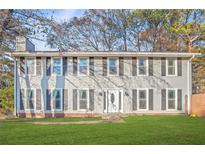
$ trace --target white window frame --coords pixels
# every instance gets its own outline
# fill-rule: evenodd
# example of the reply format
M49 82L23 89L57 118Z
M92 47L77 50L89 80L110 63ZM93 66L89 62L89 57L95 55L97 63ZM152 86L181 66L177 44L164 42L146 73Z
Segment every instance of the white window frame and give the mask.
M64 89L61 88L54 88L49 90L51 90L51 112L52 111L62 111L63 105L63 95L62 97L63 93L62 90ZM54 105L53 100L54 102L53 94L54 90L60 90L60 94L61 98L60 96L61 101L60 102L61 108L59 109L54 109ZM46 111L50 111L50 110L48 110ZM47 102L46 101L46 103L47 103Z
M25 111L36 111L36 89L34 88L25 88L24 94L25 98L25 105L24 103L25 107ZM28 103L27 92L29 90L33 90L34 94L33 95L34 99L33 97L34 104L34 108L32 109L27 108L27 101Z
M77 100L77 110L80 111L84 111L84 112L89 110L89 99L90 101L89 94L89 89L87 88L81 88L77 90L77 97L78 95ZM85 90L87 94L87 104L86 109L80 109L80 98L79 100L80 96L80 90Z
M177 62L177 58L166 58L166 75L169 76L177 76L177 70L178 72L177 67L178 69ZM169 60L173 60L175 64L175 74L171 75L173 74L169 74L168 67L169 69L168 62Z
M25 72L27 76L35 76L36 74L36 57L26 57L25 60L26 65L25 63L26 70L25 71ZM32 74L28 74L27 66L28 68L27 64L27 60L30 60L28 59L33 59L34 61L34 66L33 70L34 68L34 73Z
M137 109L140 111L148 111L149 109L149 97L148 88L138 88L137 91ZM146 92L146 107L148 108L144 109L140 109L139 100L140 102L139 95L139 91L141 90L145 90Z
M169 111L177 111L177 110L178 98L177 100L178 96L177 91L179 89L175 88L166 88L166 110ZM175 92L175 109L169 109L168 106L168 91L170 90L174 90Z
M118 76L119 74L119 57L108 57L107 60L107 72L108 76ZM110 69L109 65L110 59L115 59L117 61L116 66L117 67L116 70L117 70L116 74L110 74Z
M146 57L138 57L137 60L137 75L140 76L148 76L148 58ZM139 70L140 66L139 65L139 61L140 59L144 59L145 61L145 66L146 70L145 74L139 74Z
M63 69L62 57L52 57L52 58L51 62L52 60L51 65L51 69L52 67L51 71L51 75L55 75L54 74L57 76L62 76L63 74L62 70L63 71L62 67ZM60 59L60 75L55 73L54 72L54 59Z
M88 76L89 74L89 68L90 70L89 65L89 58L87 57L78 57L77 64L78 62L77 67L78 71L77 72L79 76ZM80 72L80 60L82 59L86 59L87 61L87 70L86 74Z

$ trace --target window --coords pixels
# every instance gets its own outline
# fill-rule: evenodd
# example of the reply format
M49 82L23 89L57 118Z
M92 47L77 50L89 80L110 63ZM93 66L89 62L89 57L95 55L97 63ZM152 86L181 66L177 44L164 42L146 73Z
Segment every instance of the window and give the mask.
M176 90L168 90L168 101L167 99L168 103L167 101L168 105L167 103L167 109L176 109Z
M109 66L108 64L109 68L109 75L117 75L117 59L111 58L109 58L109 64L108 62Z
M79 61L79 74L85 74L83 75L88 74L88 59L86 58L80 58Z
M139 58L138 61L138 74L141 75L147 75L147 60L144 58Z
M167 59L167 75L176 75L176 71L177 73L176 68L176 60L174 59Z
M57 75L61 75L61 67L62 69L61 64L61 59L59 58L54 58L53 61L53 73Z
M60 89L56 89L54 90L53 91L53 108L59 110L61 109L61 90Z
M87 108L88 99L87 90L79 90L79 108L80 110L84 109L88 109Z
M27 69L27 74L30 75L34 75L34 71L35 69L34 64L35 66L35 60L33 59L28 59L30 58L26 59L26 69L27 67L26 71Z
M27 96L26 100L27 98L26 109L34 109L34 90L32 89L27 89Z
M139 105L139 109L144 110L146 110L148 108L147 99L147 90L139 90L138 99L139 97L139 103L138 101Z

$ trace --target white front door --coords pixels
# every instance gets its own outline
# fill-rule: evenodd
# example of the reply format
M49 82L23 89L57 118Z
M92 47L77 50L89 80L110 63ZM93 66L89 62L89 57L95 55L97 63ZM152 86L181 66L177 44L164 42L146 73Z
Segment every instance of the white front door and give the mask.
M107 94L108 99L106 100L108 100L107 104L108 110L109 113L118 112L119 112L119 90L108 90L108 96Z

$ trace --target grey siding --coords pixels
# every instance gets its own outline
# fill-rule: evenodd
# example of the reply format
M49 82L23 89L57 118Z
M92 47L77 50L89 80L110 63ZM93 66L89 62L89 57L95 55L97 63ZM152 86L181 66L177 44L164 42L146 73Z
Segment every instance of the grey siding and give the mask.
M178 66L177 70L177 74L178 76L182 76L182 58L177 58L177 68Z
M37 57L36 60L36 75L40 75L38 76L42 75L42 66L41 57Z
M162 57L164 58L161 58L161 74L162 76L166 76L166 58Z
M67 89L63 89L63 107L64 111L67 111L68 109L68 90Z
M41 97L41 89L36 89L36 110L41 110L41 106L42 102Z
M153 67L153 59L154 58L150 57L148 59L148 68L149 76L153 76L153 70L154 72Z
M153 89L149 89L149 110L153 110L153 100L154 94L153 93Z
M166 110L166 89L162 89L161 92L161 110Z
M103 57L102 62L103 60L103 76L107 76L107 57Z
M119 57L119 75L122 76L124 75L124 58L123 57Z
M94 89L90 89L89 92L89 100L90 98L89 103L89 109L92 111L94 111Z
M77 97L78 97L77 93L77 89L73 89L73 110L77 110Z
M177 94L177 98L178 96L177 100L178 104L177 103L177 108L178 110L182 110L182 89L178 89Z
M136 76L137 74L137 59L138 58L134 57L132 59L132 76Z
M90 76L94 76L94 57L90 57L89 60L89 74Z

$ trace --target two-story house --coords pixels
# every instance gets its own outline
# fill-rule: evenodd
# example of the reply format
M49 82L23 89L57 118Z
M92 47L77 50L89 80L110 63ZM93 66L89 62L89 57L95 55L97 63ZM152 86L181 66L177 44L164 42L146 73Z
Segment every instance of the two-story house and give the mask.
M191 80L192 73L191 66L191 59L198 54L190 53L158 52L125 52L121 51L109 52L94 52L88 51L70 52L48 51L35 51L34 45L26 38L19 37L17 40L17 50L11 54L15 59L15 112L18 116L35 117L58 117L87 116L96 116L109 113L124 113L159 114L178 114L190 112Z

